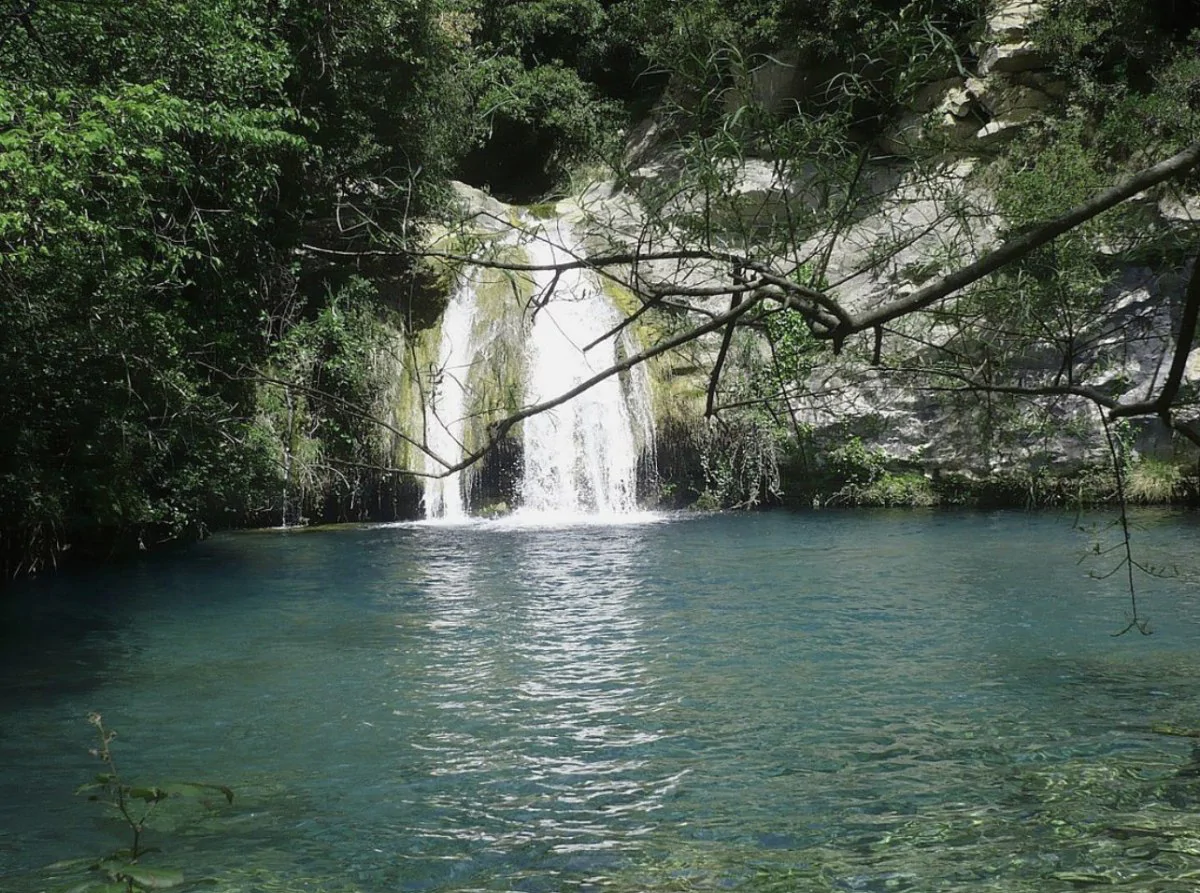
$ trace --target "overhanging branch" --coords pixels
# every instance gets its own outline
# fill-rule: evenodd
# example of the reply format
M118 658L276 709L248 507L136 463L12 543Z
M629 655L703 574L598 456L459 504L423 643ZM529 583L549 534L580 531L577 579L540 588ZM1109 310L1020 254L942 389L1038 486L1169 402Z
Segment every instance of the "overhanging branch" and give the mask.
M836 350L849 335L867 330L928 307L936 302L1023 257L1057 237L1144 191L1190 170L1200 164L1200 141L1166 160L1129 177L1056 218L1032 228L1005 243L976 261L908 295L861 314L855 315L825 335L833 340Z

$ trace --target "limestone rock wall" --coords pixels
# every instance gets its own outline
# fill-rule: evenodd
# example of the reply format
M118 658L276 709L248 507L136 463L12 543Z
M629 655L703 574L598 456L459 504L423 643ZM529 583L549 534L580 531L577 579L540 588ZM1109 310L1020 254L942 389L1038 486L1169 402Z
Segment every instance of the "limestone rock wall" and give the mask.
M1059 107L1067 85L1053 74L1052 61L1045 57L1030 38L1030 30L1045 11L1045 4L1036 0L1004 0L995 4L987 20L981 41L973 47L977 60L975 72L965 77L954 77L927 86L921 91L914 108L887 136L884 144L899 152L932 138L969 154L1014 137L1020 127Z

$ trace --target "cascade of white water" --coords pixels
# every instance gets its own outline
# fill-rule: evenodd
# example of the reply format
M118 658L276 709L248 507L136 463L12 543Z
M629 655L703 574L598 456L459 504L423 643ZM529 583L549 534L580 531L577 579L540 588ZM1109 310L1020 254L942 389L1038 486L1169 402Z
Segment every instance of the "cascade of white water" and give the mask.
M453 293L443 316L438 356L438 370L432 384L432 394L426 408L426 441L430 451L445 462L455 463L462 458L467 396L465 384L472 358L471 336L476 313L476 284L474 276L467 276ZM429 477L425 479L423 503L426 519L464 520L467 516L461 471L445 477ZM424 469L427 474L437 474L444 470L443 466L431 456L425 456Z
M568 517L583 514L609 515L626 514L636 511L637 466L641 452L652 444L649 386L643 370L626 376L611 376L564 405L524 420L524 474L520 489L522 511ZM542 303L533 319L527 351L528 365L526 402L532 404L552 399L619 361L619 353L630 348L621 335L605 338L585 352L584 348L612 330L621 318L593 275L577 268L556 275L548 269L534 273L535 299ZM573 260L579 253L570 225L561 221L549 224L543 237L527 245L532 265L543 266Z

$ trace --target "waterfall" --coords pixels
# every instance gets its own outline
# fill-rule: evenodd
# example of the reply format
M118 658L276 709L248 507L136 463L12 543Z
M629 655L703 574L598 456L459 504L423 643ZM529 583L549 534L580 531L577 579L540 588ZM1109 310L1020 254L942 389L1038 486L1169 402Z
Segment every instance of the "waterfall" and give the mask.
M429 450L448 463L461 461L468 417L493 407L474 405L472 395L490 375L514 374L521 383L524 406L554 399L637 349L628 332L604 337L623 319L591 271L570 269L557 276L550 269L530 273L535 310L526 322L510 316L504 324L489 315L530 312L510 299L497 304L494 283L478 268L469 271L452 295L442 319L435 372L425 394L425 437ZM654 446L648 374L641 366L607 379L563 405L522 422L522 465L515 489L518 516L536 522L620 516L637 512L638 460ZM443 478L427 477L424 486L424 514L428 520L461 521L468 519L468 501L461 472ZM561 220L543 224L536 237L522 246L530 264L541 267L582 257L570 226ZM439 474L445 466L426 455L423 470L428 474ZM516 367L500 372L507 356L517 356Z
M637 467L640 453L652 443L652 423L647 376L639 366L627 376L612 376L565 404L524 421L524 473L520 488L521 512L570 518L582 514L609 516L636 512ZM592 272L575 268L558 274L548 270L534 272L535 300L541 304L534 315L528 339L527 405L550 400L617 362L632 346L624 332L598 340L616 327L621 318ZM570 226L559 220L526 247L534 266L566 262L581 256Z
M467 396L466 380L473 358L471 338L476 312L476 281L474 276L467 276L453 292L442 319L437 368L432 383L432 393L427 402L425 424L426 443L430 451L446 462L455 463L462 458ZM426 518L460 521L467 517L462 472L457 472L445 477L426 477L424 488L424 509ZM428 474L437 474L445 470L443 465L427 454L423 470Z

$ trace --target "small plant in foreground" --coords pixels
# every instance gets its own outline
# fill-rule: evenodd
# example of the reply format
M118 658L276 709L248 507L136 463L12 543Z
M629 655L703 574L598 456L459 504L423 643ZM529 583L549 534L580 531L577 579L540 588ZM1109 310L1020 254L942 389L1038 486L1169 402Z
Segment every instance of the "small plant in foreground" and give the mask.
M88 719L98 732L99 744L90 751L106 768L90 782L81 786L76 793L87 795L90 800L101 802L119 817L128 831L128 845L113 852L97 861L87 860L86 867L100 876L71 888L71 893L98 891L105 893L131 893L135 891L173 889L186 884L182 870L144 866L140 859L155 850L146 846L144 838L148 823L160 805L169 798L179 797L203 800L218 795L232 805L233 790L221 785L191 782L170 783L154 786L128 784L120 775L110 746L117 734L105 726L101 714L91 713Z

